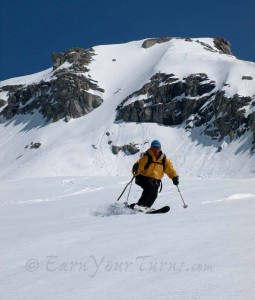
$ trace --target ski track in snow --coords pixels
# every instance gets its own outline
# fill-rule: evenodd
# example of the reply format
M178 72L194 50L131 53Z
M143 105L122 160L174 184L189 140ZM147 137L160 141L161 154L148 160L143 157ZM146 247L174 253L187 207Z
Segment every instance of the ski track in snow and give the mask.
M225 197L222 199L208 201L204 201L200 203L202 204L215 203L219 202L223 202L232 201L241 200L241 201L245 199L245 200L247 199L251 200L255 200L255 194L252 194L248 193L246 194L234 194L230 196L226 197Z
M153 207L157 208L168 204L172 209L165 215L152 215L138 214L124 207L123 202L127 200L128 188L119 202L115 202L131 177L71 177L38 178L0 181L0 225L1 279L0 292L2 299L8 300L41 299L55 300L102 299L107 300L114 299L129 300L134 299L163 300L198 299L209 300L213 299L250 300L254 299L254 243L255 179L180 179L180 189L188 208L183 210L181 198L176 188L168 178L163 179L163 189ZM138 200L142 189L134 184L129 195L129 204ZM31 199L30 205L3 205L8 198L15 204L25 204L27 199ZM207 203L215 203L215 205L204 205Z
M70 198L74 196L86 194L95 192L103 188L101 186L97 186L91 185L80 188L80 183L76 184L76 180L73 178L74 179L69 179L61 180L65 188L66 185L70 186L62 191L61 190L59 194L53 196L41 198L32 199L17 201L3 201L4 205L5 205L12 204L25 204L38 203L55 201L59 201L63 199ZM3 205L0 201L0 205Z
M53 197L38 199L34 199L30 200L18 201L14 203L16 204L25 204L41 202L58 201L64 198L71 197L77 195L79 195L96 191L97 190L101 189L101 187L93 186L89 186L85 188L72 193L66 193L62 195L58 195ZM11 201L10 203L12 203Z

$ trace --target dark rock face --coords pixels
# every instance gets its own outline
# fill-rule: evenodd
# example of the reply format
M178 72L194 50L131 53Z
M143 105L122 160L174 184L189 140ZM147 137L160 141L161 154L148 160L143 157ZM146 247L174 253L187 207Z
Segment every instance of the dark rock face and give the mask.
M233 55L231 49L231 47L230 42L223 38L219 38L214 38L214 46L223 54ZM164 43L169 41L173 38L167 37L163 37L165 38L154 38L148 39L143 42L142 47L146 49L147 48L154 46L155 44ZM195 41L195 42L200 44L205 47L203 48L206 50L214 52L218 52L217 51L213 49L213 47L208 44L202 42L198 40ZM193 42L193 40L189 38L186 38L182 40L184 40L187 42Z
M101 105L103 101L100 97L92 94L88 92L89 89L104 92L96 84L88 79L82 75L75 74L71 74L68 72L63 72L56 74L57 78L52 80L49 86L43 85L44 94L43 97L47 97L47 95L50 95L48 101L44 101L45 103L41 109L42 114L49 119L53 119L53 121L56 121L67 116L73 118L77 118L82 116L90 112L94 109Z
M102 104L103 100L101 97L90 92L91 90L102 93L105 91L99 88L95 81L88 77L83 73L90 71L87 67L91 61L94 54L92 50L86 50L79 48L70 49L63 53L53 53L52 57L53 63L53 69L55 70L52 74L51 79L47 81L41 81L41 83L21 86L2 87L9 92L8 106L0 113L8 119L12 118L15 114L20 114L33 113L36 109L45 117L49 120L57 121L62 118L78 118L90 112ZM62 65L65 63L68 64L66 68Z
M153 76L150 81L139 90L128 97L117 107L117 113L116 120L136 122L153 122L168 125L175 125L186 124L186 129L191 131L194 126L198 127L203 126L203 133L215 139L221 141L224 137L229 136L230 141L240 136L248 130L252 130L254 140L255 138L255 112L247 116L244 107L248 105L254 106L255 102L249 97L243 97L236 95L231 98L226 98L224 92L215 90L215 82L209 80L206 74L193 74L186 78L180 79L176 78L173 74L164 74L160 73ZM125 103L138 96L140 99L127 104Z
M133 155L141 150L137 147L137 144L130 143L130 144L122 146L116 146L112 145L111 147L112 151L112 153L116 155L117 154L121 151L122 151L127 155Z
M0 108L7 104L7 102L1 99L0 100Z
M214 43L215 47L221 51L221 53L231 55L233 55L231 50L231 46L229 41L228 41L223 38L214 38Z
M38 143L31 142L30 146L27 145L25 148L26 150L29 146L30 149L36 149L40 148L41 144L42 143L36 142Z
M51 57L53 62L53 68L54 70L60 67L63 63L67 62L71 64L72 64L72 70L74 71L87 72L88 70L86 67L91 61L93 57L94 53L93 54L94 50L93 49L85 50L82 48L71 48L65 51L66 52L53 53Z
M253 80L253 77L249 76L242 76L242 80Z
M151 47L156 44L158 43L162 43L167 42L171 40L172 39L167 37L165 38L154 38L148 39L143 42L142 47L146 49L147 48Z
M227 98L223 90L216 90L216 84L204 73L191 74L186 78L179 78L174 74L156 73L140 90L133 92L130 96L123 100L117 108L116 121L122 120L126 122L153 122L166 125L177 125L184 124L185 128L190 131L195 127L201 127L204 134L219 142L227 136L230 141L241 136L247 131L251 131L253 138L253 153L255 148L255 109L250 109L251 113L247 114L246 108L255 108L255 98L235 95L231 98ZM8 92L8 103L0 98L0 114L9 119L18 114L32 114L37 110L48 120L56 121L63 119L67 122L72 118L77 118L87 114L101 105L103 100L99 95L105 92L89 74L89 66L95 56L94 49L71 48L66 51L52 54L53 70L48 78L37 83L27 85L5 86L1 87L2 91ZM230 43L221 37L213 40L215 46L196 40L187 38L183 41L190 43L198 43L207 51L231 55ZM111 145L113 153L123 152L127 154L133 154L140 150L134 145L115 146ZM147 39L143 42L142 47L146 49L160 43L169 42L171 37ZM247 84L255 79L245 72L240 80ZM116 58L111 60L116 63Z
M165 125L175 125L180 124L192 114L195 114L199 108L207 101L215 87L215 83L212 81L208 82L207 74L194 74L182 80L175 78L174 74L167 75L159 73L153 76L150 82L143 86L141 90L136 92L123 101L117 108L117 120L131 121L136 122L154 122L161 123ZM125 103L132 97L144 95L144 100L135 101L130 104L125 106Z

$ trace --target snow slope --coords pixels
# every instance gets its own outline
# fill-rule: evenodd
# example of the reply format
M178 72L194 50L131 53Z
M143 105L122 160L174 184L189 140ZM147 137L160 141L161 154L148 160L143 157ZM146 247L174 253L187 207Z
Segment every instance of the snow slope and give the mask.
M249 134L231 143L224 141L218 144L203 136L199 128L191 134L181 127L168 127L152 124L115 123L115 110L120 101L139 88L157 72L171 72L181 77L196 71L209 73L219 86L226 82L231 84L225 87L230 95L237 92L250 97L255 94L254 87L250 81L241 86L233 84L241 76L255 76L254 63L240 61L233 57L211 52L203 58L202 45L196 42L189 42L190 51L183 52L182 40L174 39L167 43L159 44L147 49L140 48L143 40L126 44L94 47L97 55L90 66L90 75L105 91L103 104L94 111L83 117L69 122L46 123L40 114L20 116L7 120L0 118L0 289L1 299L10 300L36 299L41 300L114 299L125 300L138 299L209 300L213 299L226 300L254 300L254 263L255 231L253 212L255 208L255 160L249 150L252 141ZM167 177L163 181L163 189L153 207L171 206L170 212L164 215L134 214L122 206L122 202L127 200L127 191L118 203L116 200L131 177L130 168L140 155L112 154L110 142L114 145L136 143L143 152L147 149L152 139L159 139L165 152L171 159L180 176L180 190L189 208L184 209L179 194ZM43 79L47 81L54 75L52 68L36 74L4 81L0 85L29 84ZM142 189L133 184L128 202L137 202ZM43 145L37 149L31 149L31 145L39 142ZM198 39L213 46L212 39ZM179 61L185 62L185 68L179 69ZM0 98L8 96L3 91ZM223 148L221 152L217 152L218 146Z
M253 212L255 208L255 179L191 179L181 180L180 188L188 208L183 209L181 199L176 188L165 178L163 189L154 206L171 205L170 213L162 215L134 214L121 206L121 202L126 201L127 191L118 203L116 200L130 178L126 177L100 177L65 177L4 180L0 180L0 233L1 243L0 247L1 281L0 289L1 299L14 300L36 299L40 300L113 299L125 300L138 299L209 300L213 299L226 300L254 299L255 290L254 285L255 237ZM133 185L128 202L136 202L141 192L140 187Z
M163 150L173 161L181 176L190 177L254 177L255 167L255 159L250 150L252 140L250 134L245 135L240 139L229 144L228 141L213 142L208 138L200 135L202 129L195 131L191 135L182 128L173 128L150 124L115 123L116 108L122 100L145 84L157 72L173 73L179 78L185 77L192 73L207 73L210 79L216 81L216 88L223 88L230 97L237 93L244 96L250 96L255 95L255 87L253 80L240 84L241 76L251 76L255 79L255 63L240 61L233 56L220 54L218 49L214 48L213 39L205 38L187 42L183 39L172 39L168 42L157 44L147 49L141 47L144 40L124 44L100 46L94 47L95 53L94 59L89 66L90 72L85 76L91 76L105 92L99 95L105 100L102 105L84 117L72 121L67 124L61 121L54 123L45 123L40 114L21 116L16 116L8 121L0 117L0 178L17 178L39 176L127 175L133 162L141 155L128 156L123 153L112 155L110 144L120 146L131 143L137 143L142 152L147 149L152 139L158 139L162 142ZM55 75L51 68L36 74L2 81L0 86L20 84L30 84L41 80L48 81ZM30 149L29 144L39 142L43 145L38 149ZM203 43L209 45L214 52L206 51ZM59 68L68 68L71 64L65 63ZM220 145L224 149L220 152L216 151ZM7 94L2 93L3 99ZM248 113L251 108L246 108Z
M153 139L159 139L165 152L171 159L175 167L182 177L254 177L254 156L244 149L243 142L250 137L244 136L242 140L226 145L222 152L217 153L217 148L213 147L209 138L205 139L199 145L183 128L171 128L160 126L156 124L121 124L107 123L100 114L96 119L101 120L100 125L92 122L96 112L104 111L102 107L93 113L77 120L73 120L67 124L63 122L54 123L42 126L43 122L39 115L33 115L35 119L33 123L25 117L21 117L8 125L8 132L4 126L0 132L0 142L3 150L0 154L2 178L13 178L59 176L76 176L87 175L91 176L104 175L129 175L131 166L139 158L139 154L126 156L122 151L117 155L112 154L109 141L116 145L128 144L132 142L137 143L143 152L149 147L149 142ZM38 149L30 149L30 143L42 142L42 146ZM110 135L106 135L108 131Z

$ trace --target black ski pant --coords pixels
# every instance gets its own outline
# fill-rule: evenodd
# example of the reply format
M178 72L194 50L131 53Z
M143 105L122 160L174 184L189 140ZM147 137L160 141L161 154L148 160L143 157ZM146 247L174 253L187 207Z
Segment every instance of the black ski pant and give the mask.
M137 175L136 178L135 183L140 186L143 190L142 194L140 198L137 203L137 205L142 206L151 207L155 201L158 195L159 181L158 181L155 179L148 177L143 176L141 175Z

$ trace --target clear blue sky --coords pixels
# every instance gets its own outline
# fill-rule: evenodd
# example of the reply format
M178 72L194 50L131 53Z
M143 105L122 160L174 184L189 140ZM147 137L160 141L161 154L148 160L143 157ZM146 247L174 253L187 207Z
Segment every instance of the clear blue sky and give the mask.
M152 37L223 37L230 41L233 53L240 58L255 62L255 0L150 0L120 0L116 1L90 0L0 0L0 23L1 27L0 52L0 80L35 73L46 69L52 66L51 53L63 51L69 48L76 47L87 48L98 45L120 43Z

